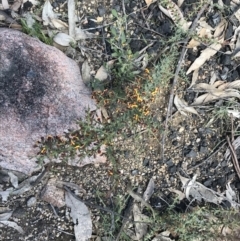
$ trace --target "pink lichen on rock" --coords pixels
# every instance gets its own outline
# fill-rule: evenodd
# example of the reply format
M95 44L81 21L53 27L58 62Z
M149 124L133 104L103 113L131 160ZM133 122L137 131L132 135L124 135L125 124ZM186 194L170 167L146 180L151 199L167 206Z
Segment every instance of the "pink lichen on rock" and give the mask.
M65 56L62 52L55 48L44 44L38 40L15 30L0 28L0 166L7 169L16 170L28 174L30 174L38 168L36 161L36 155L39 150L33 146L41 137L61 135L66 131L70 129L78 129L76 121L84 117L87 109L94 110L96 107L89 90L83 83L78 66L74 61Z

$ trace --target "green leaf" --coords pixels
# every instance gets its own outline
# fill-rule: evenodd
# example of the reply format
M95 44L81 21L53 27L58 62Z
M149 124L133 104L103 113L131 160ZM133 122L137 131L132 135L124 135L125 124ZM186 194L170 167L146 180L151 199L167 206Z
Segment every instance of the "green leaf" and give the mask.
M116 51L115 53L112 53L112 57L116 57L115 58L119 57L119 55Z
M113 16L117 18L118 18L118 15L116 10L115 9L111 9L113 10L111 11Z
M112 27L111 28L111 32L114 37L117 36L116 28Z

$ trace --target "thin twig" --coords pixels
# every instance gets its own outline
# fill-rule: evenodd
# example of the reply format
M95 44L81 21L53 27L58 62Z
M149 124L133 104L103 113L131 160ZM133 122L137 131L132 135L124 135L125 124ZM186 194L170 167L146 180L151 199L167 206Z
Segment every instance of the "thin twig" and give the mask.
M219 152L219 150L223 148L226 144L226 142L222 143L222 145L218 148L216 147L215 151L214 151L205 159L200 161L200 163L186 170L189 171L193 169L197 168L202 165L204 164L217 153Z
M227 140L232 156L233 164L237 173L237 174L240 180L240 169L236 153L233 146L232 147L232 142L231 144L230 140L228 136L227 137L226 136Z
M203 13L207 7L209 3L208 3L204 5L198 14L196 18L192 24L191 28L189 29L189 33L184 42L184 45L182 49L180 57L178 63L175 73L173 82L170 94L169 100L166 117L165 124L165 129L163 133L162 144L162 159L164 159L164 148L166 135L168 123L169 116L171 115L173 102L174 94L177 83L179 73L184 59L187 51L186 46L189 40L192 33L195 29L197 25L198 21Z
M122 0L122 5L124 16L126 16L125 2L126 1ZM125 25L125 29L127 33L127 20L126 18Z

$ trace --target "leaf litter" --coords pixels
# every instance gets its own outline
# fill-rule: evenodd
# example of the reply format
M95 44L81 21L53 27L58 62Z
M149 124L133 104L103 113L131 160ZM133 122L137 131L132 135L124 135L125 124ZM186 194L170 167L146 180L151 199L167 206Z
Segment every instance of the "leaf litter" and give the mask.
M74 230L76 241L87 241L90 237L91 239L92 231L92 223L91 216L90 212L87 207L84 203L77 199L68 191L66 191L65 194L65 198L66 204L71 210L70 216L72 217L74 225Z
M162 7L163 12L167 15L173 20L176 25L179 24L177 20L180 19L184 29L188 29L188 25L189 25L183 17L181 11L178 7L184 2L182 1L177 1L180 3L177 5L172 5L172 1L168 1L171 5L165 11ZM205 53L208 57L204 56L194 65L190 67L189 72L193 71L194 68L195 76L191 86L195 86L199 68L209 59L216 53L211 52L210 49L215 50L219 49L214 46L215 45L210 45ZM229 89L232 91L229 97L233 96L238 97L238 94L234 95L235 91L230 89L235 89L236 87L232 86L228 88L223 86L223 85L218 86L214 85L214 88L210 87L204 89L207 93L206 95L218 95L218 98L227 98L221 91ZM194 178L188 180L190 184L185 189L186 194L190 198L194 194L196 200L200 199L199 189L197 191L192 187L196 185L199 186L198 182L196 182L196 175ZM185 116L187 112L198 114L194 108L188 105L182 100L177 96L175 105L179 108L179 111L184 113ZM69 28L71 27L71 31L69 30L69 36L73 36L73 40L86 39L85 31L79 29L80 34L78 35L81 37L76 37L76 32L73 24L69 24ZM50 26L52 24L53 27L60 30L68 28L67 24L65 25L58 21L56 14L49 22ZM234 193L233 192L230 185L226 188L226 195L229 200L231 199L233 200ZM143 215L140 210L138 206L135 206L136 220L137 218L141 219L141 215ZM206 36L208 33L207 29L201 29L199 33L199 37ZM205 96L203 102L200 101L201 104L206 103L212 100L217 100L212 97L207 98ZM146 190L144 194L147 192L147 197L150 195L154 188L151 187L148 191ZM146 0L147 6L151 6L149 5L156 1L150 1ZM143 198L146 202L149 199L143 196ZM139 230L140 235L136 237L140 238L142 235ZM201 191L208 192L204 189L200 189ZM229 83L223 83L227 86ZM193 111L189 111L189 107ZM71 44L69 40L68 45ZM198 45L192 47L194 48L198 46ZM196 66L200 66L197 69ZM211 195L215 195L210 192ZM203 61L204 57L206 60ZM144 226L142 229L145 230ZM161 240L165 240L165 239L158 239ZM62 28L63 24L65 26ZM171 239L166 239L167 241ZM147 218L143 216L142 217Z

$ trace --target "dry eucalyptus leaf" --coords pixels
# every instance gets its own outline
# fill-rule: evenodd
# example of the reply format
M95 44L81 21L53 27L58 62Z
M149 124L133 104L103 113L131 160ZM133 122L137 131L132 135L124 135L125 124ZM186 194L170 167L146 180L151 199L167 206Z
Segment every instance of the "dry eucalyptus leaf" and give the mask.
M230 88L233 89L239 89L240 87L240 80L235 80L235 81L227 83L225 83L218 87L219 90L230 89Z
M225 83L225 81L219 80L215 82L211 85L214 86L214 87L219 89L217 90L221 89L219 87Z
M2 212L0 214L0 221L7 221L12 215L13 211L9 210L8 211Z
M184 0L178 0L177 3L178 7L181 7L182 3L183 5Z
M235 118L240 118L240 112L237 110L227 110L228 115L229 117L233 116Z
M101 106L100 108L103 116L105 119L105 120L109 120L109 116L105 107Z
M201 55L195 60L187 71L187 75L193 71L199 68L208 60L213 56L220 50L222 46L221 43L223 43L224 39L224 34L227 24L226 20L223 19L222 21L217 27L214 33L214 37L217 42L212 44L201 52Z
M95 80L96 79L100 81L103 81L107 79L108 77L108 72L105 66L102 65L98 70L95 76Z
M240 204L239 204L233 200L230 199L222 194L215 191L206 187L200 183L196 181L196 179L197 175L193 175L195 176L191 179L187 179L187 181L182 181L183 178L183 180L187 178L184 178L178 174L182 182L185 195L188 200L196 200L200 202L203 200L207 202L212 203L219 205L221 202L226 200L230 203L232 208L238 209L240 206ZM228 192L231 192L231 194L229 195L233 195L229 187L227 185Z
M169 191L176 193L178 195L178 199L179 201L183 200L186 196L184 193L178 190L171 188L169 188Z
M68 25L64 22L59 19L53 18L55 19L51 19L51 22L55 28L59 30L63 30L68 29Z
M198 79L199 73L199 69L195 69L197 70L194 70L192 77L192 81L190 87L189 85L189 90L194 84L195 86L195 84Z
M26 192L32 189L33 187L32 183L34 183L41 174L40 172L38 175L35 175L30 177L26 179L22 182L19 184L18 188L13 190L13 191L10 192L10 195L21 195Z
M137 204L135 204L137 203L133 204L133 215L135 223L135 229L136 239L134 240L140 240L145 236L147 232L148 226L147 222L150 222L149 217L141 213L141 212Z
M75 40L81 40L93 38L95 37L95 35L87 31L82 29L79 27L75 29Z
M70 36L64 33L59 33L55 35L53 39L54 41L55 42L60 45L63 46L70 46L70 43L75 43L75 40Z
M174 103L178 110L181 114L186 116L188 115L184 112L186 112L192 113L198 115L197 111L192 107L188 106L188 105L185 101L181 99L176 95L175 94Z
M9 198L11 191L12 193L13 188L9 189L11 190L0 191L0 195L2 198L2 202L6 202L8 200L8 196Z
M181 27L185 31L189 29L189 25L191 25L185 20L183 15L179 7L173 1L169 0L167 0L166 3L166 8L165 8L159 3L161 3L159 0L158 5L160 10L170 18L171 18L176 25Z
M227 183L226 188L226 196L229 200L234 201L238 200L237 199L237 195L236 194L231 187L230 183Z
M8 0L2 0L2 5L3 9L9 9L9 7Z
M145 191L143 195L143 198L146 202L149 201L149 200L154 192L155 185L154 182L153 178L151 178Z
M145 0L145 1L147 5L148 8L152 3L153 3L157 1L158 0Z
M193 85L191 89L194 91L199 92L216 92L219 90L213 85L212 85L205 83L201 83Z
M91 81L92 78L90 72L91 74L91 69L89 65L87 60L86 59L82 65L82 72L81 70L82 74L82 78L85 85L89 85Z
M175 241L172 239L168 237L171 235L171 232L170 232L166 230L167 231L162 232L159 234L153 239L150 241Z
M226 98L235 97L240 99L240 92L234 89L218 90L217 88L216 91L211 91L211 93L204 94L198 97L192 104L194 106L203 104L220 99Z
M53 8L49 0L46 0L43 7L42 14L43 25L47 25L51 24L51 19L57 19L57 15L58 14L54 13Z
M214 84L214 82L215 82L217 78L217 74L213 71L211 73L211 78L209 82L210 85Z
M67 1L68 9L68 19L69 31L69 35L73 38L75 39L76 34L75 29L76 29L75 16L75 1L73 0L69 0Z
M197 36L200 38L206 37L210 38L211 37L211 33L210 30L203 28L199 28L201 29L197 32ZM188 42L187 48L194 48L200 45L201 44L197 39L193 38L192 38L189 43Z
M240 147L240 136L238 136L232 143L233 148L236 150ZM229 147L226 151L225 156L224 154L224 159L229 161L231 157L230 153L231 154Z
M11 5L10 9L16 12L18 11L22 4L22 0L15 0L13 4Z
M65 194L65 198L66 204L71 210L70 216L72 217L74 225L74 230L76 241L87 241L90 237L91 239L92 231L92 222L90 213L86 205L82 202L74 197L70 192L66 192Z
M19 233L24 234L24 232L22 228L16 223L12 221L0 221L0 223L6 226L13 228L19 232Z
M217 51L221 49L222 45L219 43L216 43L212 44L207 48L202 51L200 56L196 59L187 71L187 75L193 71L199 68L208 60L217 53Z
M8 172L9 178L10 176L10 181L15 189L16 188L18 187L18 177L11 172Z

